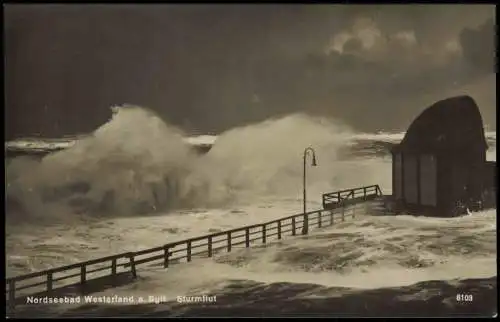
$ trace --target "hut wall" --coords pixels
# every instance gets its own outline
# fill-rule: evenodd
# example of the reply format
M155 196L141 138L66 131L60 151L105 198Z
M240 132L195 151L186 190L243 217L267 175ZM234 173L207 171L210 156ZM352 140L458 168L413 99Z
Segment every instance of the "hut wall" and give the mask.
M438 167L437 176L437 184L438 196L437 194L438 202L438 212L442 212L441 216L446 216L446 213L449 213L454 206L454 202L452 200L452 183L450 179L452 170L449 163L445 159L442 155L437 157L437 169Z
M420 155L420 204L426 206L437 206L437 195L438 191L437 186L437 161L435 156L430 154Z
M468 172L467 168L460 164L450 164L451 170L451 199L454 201L462 201L467 196Z
M409 154L404 154L404 165L403 169L404 181L404 199L406 203L413 204L418 204L418 195L417 174L418 170L417 169L417 156Z

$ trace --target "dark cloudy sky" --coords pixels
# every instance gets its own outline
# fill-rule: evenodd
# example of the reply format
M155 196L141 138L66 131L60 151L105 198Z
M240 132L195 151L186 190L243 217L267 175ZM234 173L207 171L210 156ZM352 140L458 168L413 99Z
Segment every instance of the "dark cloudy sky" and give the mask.
M299 111L335 117L362 131L404 130L421 110L435 101L452 95L469 94L478 102L486 124L496 129L495 42L495 9L493 5L255 5L8 5L4 6L6 113L7 138L38 133L48 137L92 131L110 117L110 106L126 103L150 107L171 123L199 132L219 132L238 125Z

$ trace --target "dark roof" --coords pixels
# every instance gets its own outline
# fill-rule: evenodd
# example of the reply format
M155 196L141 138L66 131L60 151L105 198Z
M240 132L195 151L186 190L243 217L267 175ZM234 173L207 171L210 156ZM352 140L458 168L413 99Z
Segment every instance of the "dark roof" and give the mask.
M395 146L393 151L401 151L421 153L428 152L450 152L485 151L487 146L481 114L475 101L469 96L458 96L439 101L435 103L422 112L413 122L408 129L405 136L399 145Z

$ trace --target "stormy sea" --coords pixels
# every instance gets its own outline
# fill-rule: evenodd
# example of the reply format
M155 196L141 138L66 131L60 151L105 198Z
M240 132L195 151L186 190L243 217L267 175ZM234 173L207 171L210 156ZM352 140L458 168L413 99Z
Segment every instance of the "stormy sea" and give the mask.
M391 159L389 148L403 139L404 133L358 133L339 121L300 114L294 114L236 128L217 135L190 136L143 107L114 107L112 119L90 134L56 139L27 138L6 143L6 150L24 153L6 154L6 276L10 277L119 253L136 251L184 239L297 214L302 211L302 155L305 147L312 147L316 151L317 167L307 167L308 210L320 209L322 193L368 185L378 184L384 194L391 194ZM19 311L28 316L389 316L493 316L497 313L496 208L453 218L432 218L407 215L383 216L366 213L333 226L312 231L310 235L292 237L247 249L241 248L206 259L198 259L168 268L148 267L138 270L138 278L125 285L94 293L98 297L152 297L159 300L149 304L81 303L27 305ZM496 160L496 132L487 132L488 160ZM178 300L179 296L199 296L203 294L216 300L199 303Z

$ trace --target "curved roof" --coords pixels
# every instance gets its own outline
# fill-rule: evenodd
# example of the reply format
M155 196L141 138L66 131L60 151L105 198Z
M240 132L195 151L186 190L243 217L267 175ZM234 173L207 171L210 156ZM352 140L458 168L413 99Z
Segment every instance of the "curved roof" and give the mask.
M482 119L478 106L470 96L458 96L442 100L435 103L422 112L413 122L408 129L405 136L399 145L395 147L395 151L404 151L420 153L437 151L437 152L483 151L487 150L487 143L485 137Z

